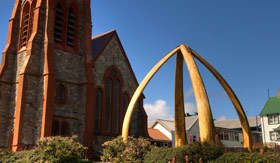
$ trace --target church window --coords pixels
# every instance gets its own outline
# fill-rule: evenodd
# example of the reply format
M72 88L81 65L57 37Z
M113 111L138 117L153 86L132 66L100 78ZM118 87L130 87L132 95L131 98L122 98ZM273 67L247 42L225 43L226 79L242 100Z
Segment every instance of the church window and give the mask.
M32 33L33 26L34 14L34 10L36 6L37 0L33 0L31 7L30 14L30 24L29 25L30 27L29 28L28 37L29 39Z
M53 120L52 127L52 136L58 136L59 134L59 130L60 126L59 125L59 121L55 120Z
M56 98L56 103L60 105L62 105L66 103L67 92L66 88L63 84L59 84L57 87Z
M110 133L111 131L111 116L112 100L112 80L110 79L109 78L106 82L106 109L105 113L106 121L106 130L105 128L106 133Z
M30 3L28 2L26 2L23 8L22 13L21 25L20 32L20 48L24 46L26 46L28 39L29 23L30 19L29 21L30 15Z
M76 23L76 17L75 12L73 8L70 8L69 11L68 16L67 31L67 45L71 47L74 47L75 37L75 33L76 27L75 29Z
M62 121L61 126L61 134L59 135L64 136L69 136L70 135L69 132L69 125L66 121Z
M52 136L70 136L70 127L68 122L64 120L64 121L62 120L54 119L52 125Z
M98 133L100 132L100 128L101 116L102 105L103 93L101 89L98 89L96 93L96 100L95 115L95 132Z
M114 100L113 110L114 116L113 120L114 120L113 124L114 134L118 134L119 130L119 121L120 117L119 112L120 104L119 106L120 97L119 99L120 95L120 81L118 80L114 80L114 96L113 100Z
M55 42L62 42L63 40L62 41L63 25L63 20L64 18L63 11L62 7L60 3L59 2L56 6L55 22L54 33L54 38Z
M105 133L107 134L111 134L115 135L119 134L120 130L120 125L122 117L120 107L120 102L122 99L120 98L121 92L121 81L120 76L116 70L114 69L110 71L108 72L110 73L106 73L105 86L105 94L106 92L105 99L106 100L105 103L106 104L105 111L105 118L104 123L106 124Z
M121 120L121 124L122 124L124 117L126 113L129 102L128 104L129 100L129 98L127 93L126 92L123 96L123 112L122 110L123 114L122 112L123 116Z

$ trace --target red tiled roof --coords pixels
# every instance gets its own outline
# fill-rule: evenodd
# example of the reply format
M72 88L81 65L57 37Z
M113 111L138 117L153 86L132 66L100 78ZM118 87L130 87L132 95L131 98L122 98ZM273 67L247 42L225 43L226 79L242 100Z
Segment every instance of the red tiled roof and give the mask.
M151 138L155 140L160 140L171 141L171 140L158 130L157 129L149 128L148 128L148 133Z

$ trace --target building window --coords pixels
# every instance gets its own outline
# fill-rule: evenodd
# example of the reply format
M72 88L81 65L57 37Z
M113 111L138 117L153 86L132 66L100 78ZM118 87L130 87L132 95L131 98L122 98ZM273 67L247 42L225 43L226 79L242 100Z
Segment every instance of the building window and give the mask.
M76 23L76 16L75 12L73 8L70 8L69 11L68 16L67 31L67 45L71 47L74 47L75 37L75 33L76 27L75 29Z
M60 131L61 131L60 135L63 136L69 136L70 135L69 132L69 126L68 122L64 121L61 122L61 127Z
M57 119L53 120L52 127L52 136L70 136L70 127L68 122L64 120L65 121L55 120Z
M101 116L102 105L103 93L101 89L98 89L96 93L96 99L95 114L95 132L98 133L100 132L100 128Z
M220 131L218 135L219 139L220 140L224 140L223 133L221 132Z
M139 128L139 123L140 119L139 118L139 108L140 104L138 101L137 103L132 114L132 118L130 128L130 135L135 136L140 134L138 134Z
M279 133L274 131L270 131L269 133L270 135L270 140L272 141L276 141L280 139L280 134Z
M111 129L111 115L112 99L112 80L110 79L109 78L106 82L106 109L105 114L106 130L105 128L106 133L110 133Z
M113 134L115 135L119 133L120 129L120 117L121 119L120 112L120 99L121 85L121 81L115 70L111 70L105 81L105 90L106 96L105 94L106 103L105 101L106 106L105 111L105 122L106 126L105 131L107 134Z
M31 7L30 14L30 21L29 25L28 38L29 39L32 33L33 26L34 16L34 10L36 6L37 2L37 0L33 0Z
M274 114L272 115L268 115L268 124L271 125L279 124L279 115L278 114Z
M59 130L60 126L59 125L59 121L55 120L53 120L52 127L52 136L58 136L59 134Z
M114 120L113 124L114 134L118 134L120 128L119 125L119 121L120 117L119 113L120 109L120 97L119 99L120 95L120 81L118 80L114 80L114 99L113 97L114 103L113 109L114 115L114 119L112 120Z
M194 135L192 139L193 139L193 142L196 142L196 136Z
M238 141L239 143L239 134L237 132L235 135L235 141Z
M229 132L229 139L230 141L234 141L235 139L234 135L236 134L233 132Z
M224 140L229 140L229 136L228 132L224 132Z
M62 36L63 30L63 26L64 18L63 9L60 3L59 2L56 6L55 22L54 31L54 38L55 42L61 42L63 41Z
M123 124L123 120L125 116L129 102L129 98L127 93L126 92L123 96L123 109L122 113L123 115L121 119L121 126Z
M29 24L30 18L30 3L27 1L24 6L22 12L21 24L20 31L20 48L24 46L26 46L28 39Z
M66 104L67 93L67 89L66 88L63 84L59 84L57 87L56 94L56 102L58 105L62 105Z

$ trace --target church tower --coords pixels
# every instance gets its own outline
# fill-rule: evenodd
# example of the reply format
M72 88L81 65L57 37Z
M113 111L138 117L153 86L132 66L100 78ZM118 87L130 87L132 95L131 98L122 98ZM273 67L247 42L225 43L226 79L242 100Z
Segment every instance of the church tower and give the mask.
M90 65L91 57L91 17L90 0L16 0L11 18L9 22L8 33L6 46L2 53L2 62L0 70L0 147L9 147L14 151L20 150L34 145L38 139L48 136L55 135L79 135L79 140L88 146L92 141L93 116L91 118L92 113L93 103L91 99L93 96L93 73Z

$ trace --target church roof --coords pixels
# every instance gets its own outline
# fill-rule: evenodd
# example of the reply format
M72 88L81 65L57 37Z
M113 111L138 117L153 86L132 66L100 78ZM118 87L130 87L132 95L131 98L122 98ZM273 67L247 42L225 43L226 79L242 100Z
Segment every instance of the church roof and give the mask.
M260 114L261 116L265 116L271 114L279 114L280 112L280 97L278 96L276 97L270 97L266 103Z
M134 72L128 59L121 42L117 33L116 30L112 30L99 35L93 37L91 42L92 48L93 61L97 60L97 59L102 53L111 40L115 37L123 54L129 69L132 75L133 79L138 86L139 84L136 77ZM141 95L145 98L144 94Z
M92 48L92 52L93 58L94 58L104 50L104 49L111 39L114 33L115 32L117 31L113 30L111 31L109 31L99 35L93 37L91 42Z

